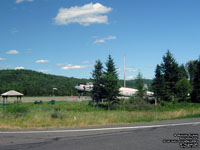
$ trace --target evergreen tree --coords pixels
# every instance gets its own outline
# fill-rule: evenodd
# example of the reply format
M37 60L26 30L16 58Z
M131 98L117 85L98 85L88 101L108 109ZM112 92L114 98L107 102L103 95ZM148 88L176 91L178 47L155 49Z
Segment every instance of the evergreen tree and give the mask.
M196 102L200 102L200 57L197 63L197 69L194 75L193 87L192 96L191 94L192 101Z
M179 66L179 68L178 79L181 80L184 78L186 78L187 80L188 76L187 71L186 70L183 64Z
M184 78L183 78L177 83L176 88L178 92L177 93L177 97L181 100L185 101L188 96L189 92L190 94L192 90L192 87L189 81L185 76Z
M120 86L118 78L118 76L114 62L111 56L110 54L106 63L106 72L104 72L104 84L105 96L108 102L108 108L109 110L111 105L116 99L118 95L119 97L119 90Z
M103 96L103 92L104 94L103 89L103 66L101 61L99 60L97 60L95 66L95 68L92 73L93 80L92 78L93 84L93 89L91 93L92 93L92 97L94 101L95 100L98 106L98 103L102 100Z
M178 82L176 83L175 92L177 98L181 100L186 100L186 98L191 89L191 86L188 80L186 79L188 79L188 75L185 68L183 64L179 66L178 69ZM186 87L181 87L181 86L185 86Z
M156 67L155 74L155 78L153 80L152 86L154 94L156 98L156 99L160 99L158 98L163 99L164 97L165 88L164 85L165 85L164 80L164 75L162 74L162 70L160 69L162 69L160 65L157 65Z
M198 69L197 70L198 66L198 60L193 60L186 63L186 69L188 73L191 85L192 84L193 85L194 78L196 73Z
M176 85L179 80L179 69L178 64L172 55L169 50L168 50L165 56L163 56L163 63L161 64L163 73L164 74L165 88L165 96L164 94L165 100L171 101L169 100L173 100L171 99L176 96Z
M116 69L113 58L112 58L110 54L108 57L108 59L106 63L106 70L105 74L112 74L118 78L117 70Z
M136 79L136 87L138 90L137 94L138 94L139 97L143 97L144 96L146 91L145 92L144 86L144 82L142 76L143 75L139 72Z

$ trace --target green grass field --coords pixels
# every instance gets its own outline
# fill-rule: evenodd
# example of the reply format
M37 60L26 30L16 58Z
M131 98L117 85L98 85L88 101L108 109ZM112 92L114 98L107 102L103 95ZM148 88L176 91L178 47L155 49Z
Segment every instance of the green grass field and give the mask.
M46 101L42 104L27 103L17 104L9 104L5 106L0 105L0 129L16 129L35 128L39 129L50 128L72 128L94 126L99 126L119 124L124 124L142 122L147 122L163 120L192 117L200 117L200 104L186 103L180 103L174 104L166 103L162 106L155 108L154 107L147 109L137 109L127 110L122 107L120 109L116 109L108 111L105 108L99 107L98 108L90 105L86 102L58 102L54 105L48 104Z
M91 100L91 97L87 96L81 96L79 100L78 96L32 96L34 97L27 96L23 96L21 100L22 100L23 103L29 102L33 102L37 100L48 101L49 101L53 99L57 101L80 101L87 100ZM17 100L17 98L15 97L8 97L7 102L13 103L13 102ZM3 102L3 98L1 96L0 98L0 102Z

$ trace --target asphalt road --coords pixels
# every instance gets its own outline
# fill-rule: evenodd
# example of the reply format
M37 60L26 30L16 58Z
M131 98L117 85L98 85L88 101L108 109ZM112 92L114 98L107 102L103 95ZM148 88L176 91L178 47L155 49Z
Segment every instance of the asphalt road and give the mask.
M191 150L191 148L181 148L180 145L185 146L191 146L195 147L194 150L200 149L198 146L199 142L198 141L200 137L200 118L194 118L192 119L185 119L147 123L136 124L124 126L125 125L117 126L113 126L96 128L88 129L90 128L80 129L64 129L40 131L41 130L27 131L29 130L23 131L11 130L13 131L0 130L0 150L183 150ZM172 139L171 143L168 142ZM182 140L181 142L177 140Z

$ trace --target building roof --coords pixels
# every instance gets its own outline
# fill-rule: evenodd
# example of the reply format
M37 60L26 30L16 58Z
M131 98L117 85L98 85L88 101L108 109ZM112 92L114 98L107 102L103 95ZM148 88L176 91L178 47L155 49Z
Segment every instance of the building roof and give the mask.
M13 90L9 90L11 91L6 92L0 95L3 96L23 96L24 94L18 92Z

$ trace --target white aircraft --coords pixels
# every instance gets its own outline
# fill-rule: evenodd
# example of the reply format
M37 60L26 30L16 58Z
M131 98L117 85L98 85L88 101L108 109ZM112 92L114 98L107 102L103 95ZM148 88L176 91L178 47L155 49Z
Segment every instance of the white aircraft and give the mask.
M78 92L82 93L80 92L91 92L93 88L93 84L90 82L85 84L83 83L78 83L75 87L78 91ZM119 89L120 95L125 96L129 96L127 97L132 96L136 94L138 90L136 89L122 87Z
M75 87L78 91L79 92L91 92L93 88L93 84L91 82L87 83L86 84L84 83L78 83Z
M119 90L120 95L122 96L129 97L133 96L137 94L138 90L133 88L121 87ZM93 83L90 82L85 84L83 83L78 83L75 87L78 91L78 92L82 93L80 92L91 92L93 88ZM149 96L153 96L153 92L147 91L146 95Z
M138 91L137 89L130 88L124 87L122 87L119 89L120 95L127 97L130 97L136 95Z
M83 83L78 83L75 87L78 91L79 92L91 92L93 88L93 84L90 82L85 84ZM122 87L118 90L120 91L120 95L125 96L132 96L137 93L138 90L136 89Z

